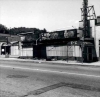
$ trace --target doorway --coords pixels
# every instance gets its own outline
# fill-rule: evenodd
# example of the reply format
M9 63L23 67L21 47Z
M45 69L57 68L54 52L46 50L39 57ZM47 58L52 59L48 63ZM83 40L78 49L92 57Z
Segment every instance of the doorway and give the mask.
M1 55L5 55L8 54L8 56L11 52L10 46L1 46Z
M91 62L92 60L93 62L93 53L92 49L93 51L92 47L87 47L87 61Z
M85 46L83 52L83 61L86 62L92 62L93 60L93 47L87 46Z

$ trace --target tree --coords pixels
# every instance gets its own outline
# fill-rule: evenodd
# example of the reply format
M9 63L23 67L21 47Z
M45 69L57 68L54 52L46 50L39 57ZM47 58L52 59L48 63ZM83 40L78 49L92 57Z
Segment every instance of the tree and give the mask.
M8 34L8 31L7 27L1 24L0 25L0 33Z

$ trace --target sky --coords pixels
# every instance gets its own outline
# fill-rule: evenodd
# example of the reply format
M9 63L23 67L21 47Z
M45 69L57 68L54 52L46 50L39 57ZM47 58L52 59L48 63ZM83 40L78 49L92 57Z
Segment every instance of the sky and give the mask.
M22 27L35 28L44 29L44 28L49 31L60 30L64 30L69 29L78 28L79 24L79 22L81 19L81 12L80 8L82 8L82 4L83 0L0 0L0 24L2 24L6 26L8 28L18 27ZM95 11L97 16L100 16L100 0L89 0L89 5L94 5Z

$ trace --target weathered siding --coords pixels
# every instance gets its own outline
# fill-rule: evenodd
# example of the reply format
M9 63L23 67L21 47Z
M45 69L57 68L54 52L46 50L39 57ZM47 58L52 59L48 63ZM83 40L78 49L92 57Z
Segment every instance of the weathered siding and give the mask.
M17 56L19 55L19 51L18 46L11 46L11 55L16 55L14 56L18 55Z
M55 58L56 57L58 59L67 59L68 58L75 59L76 56L77 58L81 57L81 50L79 46L70 46L64 45L66 46L47 46L46 49L47 58Z
M57 47L53 46L47 46L46 49L47 56L67 56L67 46L55 46Z
M22 48L21 52L21 56L19 57L33 57L33 48L31 47L29 48Z

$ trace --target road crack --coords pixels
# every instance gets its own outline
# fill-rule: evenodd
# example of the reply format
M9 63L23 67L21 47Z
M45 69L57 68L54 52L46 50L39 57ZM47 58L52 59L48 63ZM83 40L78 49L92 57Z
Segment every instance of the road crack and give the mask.
M81 84L69 83L68 83L63 82L59 83L45 87L32 91L29 92L25 95L19 97L26 97L30 95L39 95L48 91L58 88L63 86L72 88L76 89L80 89L92 91L100 92L100 88L98 88L91 86Z

